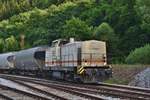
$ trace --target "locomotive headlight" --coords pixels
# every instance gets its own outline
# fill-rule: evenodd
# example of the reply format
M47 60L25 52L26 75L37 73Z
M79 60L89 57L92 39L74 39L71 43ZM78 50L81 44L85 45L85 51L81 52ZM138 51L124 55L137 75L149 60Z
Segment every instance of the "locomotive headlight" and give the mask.
M89 65L87 61L88 60L83 60L83 64L84 66L88 66Z
M86 62L84 62L84 65L87 66L89 64Z

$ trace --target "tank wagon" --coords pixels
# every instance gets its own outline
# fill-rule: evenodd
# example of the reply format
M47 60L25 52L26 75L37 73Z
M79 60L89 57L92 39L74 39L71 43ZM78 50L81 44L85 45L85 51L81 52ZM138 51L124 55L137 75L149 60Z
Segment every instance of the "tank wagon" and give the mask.
M36 48L31 48L26 50L22 50L18 52L15 53L15 64L14 62L15 66L15 72L21 74L32 74L30 73L35 74L39 74L42 70L45 64L45 51L46 47L34 47Z
M8 72L7 73L11 71L9 70L14 68L14 65L15 57L14 53L6 53L4 54L0 54L0 72L6 72L4 73Z
M112 73L111 68L111 67L107 65L106 47L106 43L102 41L93 40L83 41L74 41L73 37L68 44L66 41L61 39L53 41L52 46L46 50L46 56L45 63L45 67L49 67L51 70L52 76L68 80L73 79L71 80L79 81L90 82L101 81L106 78L110 77Z
M4 71L4 70L8 72L17 74L36 75L49 77L53 77L61 79L74 81L81 82L97 82L102 81L107 78L111 77L112 73L111 67L107 64L106 43L102 41L93 40L81 41L75 41L72 37L69 42L63 39L60 39L53 41L51 46L49 47L37 47L19 51L17 52L12 53L0 54L0 71Z

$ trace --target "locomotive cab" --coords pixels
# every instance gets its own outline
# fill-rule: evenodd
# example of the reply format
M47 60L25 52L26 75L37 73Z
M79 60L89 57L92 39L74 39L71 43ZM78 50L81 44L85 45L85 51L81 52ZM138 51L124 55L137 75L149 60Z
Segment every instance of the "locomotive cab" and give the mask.
M59 39L52 41L52 43L51 47L58 47L63 45L67 43L68 43L68 41L64 39Z

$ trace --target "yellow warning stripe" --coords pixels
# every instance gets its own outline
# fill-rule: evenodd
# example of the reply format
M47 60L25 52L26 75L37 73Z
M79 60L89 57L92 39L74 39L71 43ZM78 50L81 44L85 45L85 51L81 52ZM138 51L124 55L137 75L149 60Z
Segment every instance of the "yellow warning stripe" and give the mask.
M78 67L78 71L77 69L78 74L82 74L85 70L83 66Z
M79 73L84 67L82 66L78 69Z
M85 70L84 69L80 71L80 74L82 74Z

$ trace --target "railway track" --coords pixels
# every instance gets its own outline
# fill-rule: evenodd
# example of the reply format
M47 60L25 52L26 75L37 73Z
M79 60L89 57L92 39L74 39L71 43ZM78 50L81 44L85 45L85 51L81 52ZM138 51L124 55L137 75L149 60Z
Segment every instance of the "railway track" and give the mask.
M98 100L104 100L104 98L96 96L95 96L88 94L84 93L81 91L77 91L70 88L62 87L58 85L49 85L51 84L46 85L45 83L40 83L42 82L39 83L34 81L30 82L32 81L28 82L20 81L19 82L18 80L14 82L30 87L33 88L42 87L46 88L48 93L50 92L47 90L55 91L55 88L59 94L57 94L57 95L65 96L66 100L71 99L75 98L73 99L77 100L75 99L83 99ZM70 94L68 95L67 95L65 94ZM63 95L62 94L63 91ZM69 95L71 94L73 95Z
M51 81L47 80L39 79L28 78L7 76L8 77L4 76L6 77L3 76L4 78L16 80L16 82L20 82L18 83L26 85L31 85L31 83L35 85L41 85L55 89L68 92L73 94L76 95L86 97L86 95L89 95L97 98L88 97L86 98L95 99L105 99L101 96L111 97L114 98L127 99L144 100L150 100L150 91L149 89L139 88L132 87L128 86L116 85L100 83L98 84L79 84L62 82Z
M4 94L0 94L0 99L3 100L12 100L14 99Z
M48 96L55 98L53 99L66 100L70 100L68 99L74 100L72 99L77 100L77 99L82 100L90 100L88 99L93 100L103 100L106 98L98 96L92 96L94 95L84 93L79 91L73 90L69 88L59 87L61 86L55 85L45 85L49 83L43 83L43 85L40 81L40 83L33 81L30 80L30 81L26 79L22 79L14 78L14 77L12 78L8 77L10 78L3 77L10 80L21 85L28 87L31 89L32 89L45 94Z
M0 97L3 98L0 100L4 100L3 99L6 100L36 100L34 99L39 100L52 100L48 97L46 97L42 95L36 94L35 93L24 90L22 90L11 87L5 85L1 85L0 83Z

